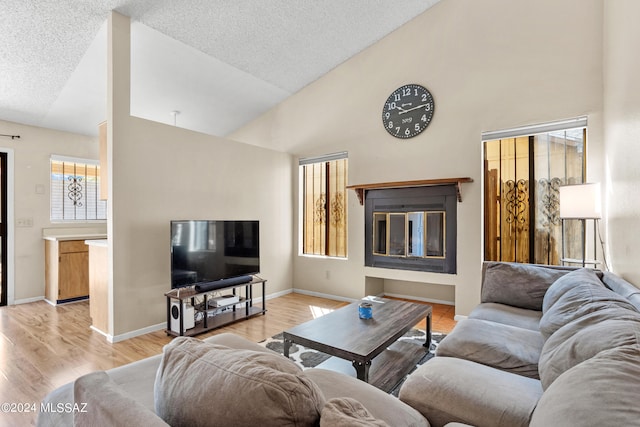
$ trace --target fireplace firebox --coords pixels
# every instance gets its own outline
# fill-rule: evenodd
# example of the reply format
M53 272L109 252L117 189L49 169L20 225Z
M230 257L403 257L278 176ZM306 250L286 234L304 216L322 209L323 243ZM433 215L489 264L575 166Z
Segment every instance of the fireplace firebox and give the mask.
M365 266L456 274L456 232L458 191L456 185L437 185L420 187L379 189L367 190L365 201Z

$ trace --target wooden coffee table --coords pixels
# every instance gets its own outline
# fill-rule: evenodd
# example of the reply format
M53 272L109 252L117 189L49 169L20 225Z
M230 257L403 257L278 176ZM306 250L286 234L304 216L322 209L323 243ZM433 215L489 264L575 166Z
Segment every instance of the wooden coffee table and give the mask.
M284 356L289 358L289 350L292 342L351 362L356 371L358 379L368 382L385 391L391 390L415 365L429 350L431 342L431 324L432 306L390 299L368 297L366 300L373 304L373 317L369 319L360 319L358 309L360 301L356 302L315 319L294 327L283 332L284 344ZM422 346L397 340L423 319L426 319L426 341Z

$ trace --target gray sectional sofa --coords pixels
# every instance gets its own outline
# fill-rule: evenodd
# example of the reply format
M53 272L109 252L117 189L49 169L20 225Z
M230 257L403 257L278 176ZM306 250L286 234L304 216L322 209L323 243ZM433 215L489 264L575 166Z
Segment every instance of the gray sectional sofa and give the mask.
M44 400L45 406L70 405L83 411L39 413L38 426L65 426L124 425L141 426L258 425L262 427L291 425L350 426L509 426L640 426L640 290L613 274L584 269L489 262L484 264L481 304L439 344L436 356L413 372L402 386L398 399L352 377L319 368L302 371L289 360L239 336L226 333L205 339L175 338L162 354L107 371L93 372L53 391Z
M445 425L502 426L640 426L640 290L612 273L576 268L488 262L483 266L482 303L441 342L434 358L411 374L400 390L399 399L418 410L436 427Z
M429 423L419 412L393 397L368 384L347 375L322 369L308 369L303 372L297 365L274 352L234 334L224 333L203 340L183 337L173 339L164 349L162 354L106 371L100 371L88 374L51 392L44 400L45 406L77 408L77 411L40 412L37 422L37 426L226 426L328 426L402 426L429 427Z

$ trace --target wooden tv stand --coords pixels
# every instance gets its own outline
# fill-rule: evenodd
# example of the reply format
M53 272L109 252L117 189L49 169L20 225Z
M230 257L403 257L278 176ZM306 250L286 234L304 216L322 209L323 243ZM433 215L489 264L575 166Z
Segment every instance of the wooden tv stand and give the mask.
M177 288L165 293L167 304L167 326L166 331L167 335L180 336L192 336L242 320L248 319L253 316L266 313L266 298L265 294L266 280L253 275L251 281L246 283L236 284L204 292L197 292L194 287ZM184 310L180 309L178 322L180 326L174 331L171 326L172 320L172 306L174 302L179 301L181 307L188 299L193 307L196 319L203 317L195 322L195 328L184 330ZM232 304L226 312L217 313L219 308L208 307L212 294L221 292L232 289L232 294L239 296L239 301ZM253 306L253 289L254 285L261 285L262 291L262 307ZM200 298L204 301L200 304L195 301ZM243 308L238 308L238 305L243 305ZM244 296L241 294L244 287Z

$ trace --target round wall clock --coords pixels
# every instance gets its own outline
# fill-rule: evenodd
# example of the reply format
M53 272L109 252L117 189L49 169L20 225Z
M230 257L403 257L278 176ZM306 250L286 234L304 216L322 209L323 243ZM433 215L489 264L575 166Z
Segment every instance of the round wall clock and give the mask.
M397 138L410 138L415 136L422 132L428 126L432 119L434 110L434 100L431 94L425 87L415 84L407 84L395 90L388 98L383 106L382 117L383 124L388 133Z

